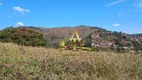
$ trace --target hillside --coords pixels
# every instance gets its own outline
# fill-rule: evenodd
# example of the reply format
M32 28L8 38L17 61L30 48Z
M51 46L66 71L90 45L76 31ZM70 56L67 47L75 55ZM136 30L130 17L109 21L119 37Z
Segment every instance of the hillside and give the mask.
M32 26L23 26L24 28L28 28L36 30L42 33L47 36L51 36L62 37L66 39L70 38L73 32L73 30L77 30L79 32L80 36L80 37L85 38L90 34L92 34L92 32L99 30L104 30L104 29L97 27L85 26L81 25L81 26L70 27L66 27L52 28L45 28L39 27L39 28Z
M85 38L88 37L88 35L91 35L94 31L103 30L105 30L97 27L83 26L70 27L66 27L54 28L48 28L50 29L46 28L41 28L43 27L39 28L32 26L23 26L24 28L28 28L36 30L42 33L45 37L47 42L46 46L48 47L52 47L57 48L59 45L59 41L63 39L65 40L69 40L70 36L71 37L74 30L78 30L80 36L83 40L87 39Z
M67 41L68 41L71 36L72 36L73 30L77 30L78 31L81 38L82 38L83 42L85 45L85 46L94 48L95 49L103 51L101 50L104 50L105 51L110 49L115 51L117 52L121 52L128 51L126 52L130 51L128 52L137 51L142 51L142 37L132 36L132 35L120 32L118 32L114 31L114 32L103 29L98 27L86 26L67 27L53 28L48 28L50 29L41 27L39 28L30 26L28 27L25 26L24 28L28 28L36 30L40 32L44 35L47 42L46 46L48 47L52 47L57 48L59 47L59 41L63 39Z
M142 78L142 54L128 54L130 53L124 54L118 54L111 52L97 52L77 51L73 51L75 52L69 51L60 51L56 49L50 49L34 47L24 47L10 43L0 43L0 79L3 80L53 80L103 80L141 80Z

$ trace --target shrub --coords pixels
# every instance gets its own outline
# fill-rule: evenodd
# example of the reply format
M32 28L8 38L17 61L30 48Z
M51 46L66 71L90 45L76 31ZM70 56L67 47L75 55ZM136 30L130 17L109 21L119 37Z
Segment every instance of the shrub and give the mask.
M5 30L0 31L0 41L3 42L10 42L15 43L20 45L31 46L44 46L45 45L44 38L42 34L36 31L30 29L20 28L14 28L11 27L7 28L3 29Z

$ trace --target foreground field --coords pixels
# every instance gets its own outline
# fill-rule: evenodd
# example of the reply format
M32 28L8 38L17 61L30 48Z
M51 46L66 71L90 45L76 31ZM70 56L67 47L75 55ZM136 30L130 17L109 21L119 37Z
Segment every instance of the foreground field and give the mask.
M125 53L125 54L109 52L97 52L77 51L60 51L55 49L51 49L31 47L23 47L9 43L10 44L4 43L0 43L0 80L13 80L17 79L24 80L142 80L142 54L131 54Z

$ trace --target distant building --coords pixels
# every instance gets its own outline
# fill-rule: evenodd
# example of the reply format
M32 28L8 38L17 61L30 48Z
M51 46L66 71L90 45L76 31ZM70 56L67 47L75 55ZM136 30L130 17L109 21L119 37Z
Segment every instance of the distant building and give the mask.
M100 35L98 34L93 33L91 37L93 38L91 39L95 39L100 38Z

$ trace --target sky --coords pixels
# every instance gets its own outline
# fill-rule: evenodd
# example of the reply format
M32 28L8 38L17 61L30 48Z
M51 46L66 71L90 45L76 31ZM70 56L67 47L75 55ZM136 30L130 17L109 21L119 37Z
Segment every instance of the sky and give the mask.
M39 27L42 26L48 28L59 27L63 27L67 26L71 27L81 25L93 26L97 26L108 30L115 31L119 31L131 34L140 33L142 33L142 0L0 0L0 30L10 26L35 26Z

